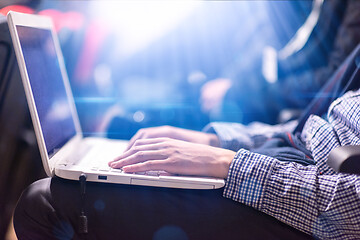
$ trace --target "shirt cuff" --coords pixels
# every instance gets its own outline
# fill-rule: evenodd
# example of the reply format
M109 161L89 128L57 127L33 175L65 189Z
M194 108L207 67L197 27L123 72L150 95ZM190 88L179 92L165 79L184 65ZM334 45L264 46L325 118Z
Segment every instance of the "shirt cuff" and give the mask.
M263 197L266 189L266 185L269 178L271 174L271 171L275 162L273 158L264 155L253 153L249 151L244 149L240 149L235 156L231 164L228 175L223 195L227 198L237 201L255 208L261 210L261 206Z

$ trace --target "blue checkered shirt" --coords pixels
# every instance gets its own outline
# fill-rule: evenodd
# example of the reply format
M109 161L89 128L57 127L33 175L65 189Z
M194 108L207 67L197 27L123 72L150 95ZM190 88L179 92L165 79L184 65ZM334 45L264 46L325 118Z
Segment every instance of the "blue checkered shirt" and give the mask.
M249 148L259 146L274 133L281 131L289 131L294 127L295 123L273 127L257 123L246 127L240 124L226 123L213 123L206 127L205 131L217 133L223 147L238 151L231 164L224 191L224 196L231 199L253 207L281 221L317 238L324 239L360 239L360 176L355 175L335 173L326 163L327 158L331 150L341 145L360 145L360 91L356 92L349 92L342 97L333 102L328 111L327 120L314 115L310 116L303 129L301 137L306 144L306 148L312 152L316 165L305 166L292 162L283 162L271 157L251 152Z

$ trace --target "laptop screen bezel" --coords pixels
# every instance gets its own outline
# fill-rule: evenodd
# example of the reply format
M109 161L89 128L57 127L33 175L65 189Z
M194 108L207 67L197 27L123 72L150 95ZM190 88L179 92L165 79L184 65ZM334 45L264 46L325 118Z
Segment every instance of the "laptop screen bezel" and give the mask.
M68 78L62 53L57 35L54 29L53 21L49 17L36 15L19 13L10 11L7 16L10 31L13 42L13 44L19 67L30 112L40 152L43 163L44 169L48 176L54 176L54 169L57 162L63 159L73 147L78 142L83 138L80 123L71 89L70 83ZM57 151L49 156L41 126L39 117L36 108L34 97L32 91L28 74L17 30L17 26L21 26L44 29L50 31L54 42L55 49L59 64L62 77L65 87L66 93L70 106L72 118L74 122L76 132L75 136L65 143L66 144Z

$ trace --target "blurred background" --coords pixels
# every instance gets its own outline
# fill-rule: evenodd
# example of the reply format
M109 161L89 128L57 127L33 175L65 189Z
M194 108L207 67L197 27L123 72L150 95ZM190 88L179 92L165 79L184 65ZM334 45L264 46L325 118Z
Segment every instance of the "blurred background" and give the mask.
M96 135L128 139L140 128L161 125L170 125L192 129L200 130L211 121L230 121L247 122L247 119L269 122L275 117L263 118L251 117L252 112L246 113L249 118L244 118L244 112L236 106L228 106L224 114L218 111L214 114L201 106L201 88L206 82L221 77L233 77L245 70L250 71L259 71L259 60L265 47L269 45L279 49L291 38L304 21L311 10L312 1L299 1L295 4L290 1L276 1L276 5L267 1L30 1L34 5L28 4L36 13L52 17L59 35L68 73L84 134L89 135ZM242 81L252 81L243 77Z

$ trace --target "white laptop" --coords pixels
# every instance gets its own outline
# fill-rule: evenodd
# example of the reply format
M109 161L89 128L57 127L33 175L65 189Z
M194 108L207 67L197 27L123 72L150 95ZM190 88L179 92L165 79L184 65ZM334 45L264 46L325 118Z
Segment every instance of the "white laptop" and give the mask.
M155 171L151 172L133 174L123 173L121 169L112 169L108 167L108 162L123 152L127 145L127 141L90 137L83 137L80 124L65 67L61 50L51 19L47 17L13 12L9 12L7 18L12 39L32 119L44 169L48 176L56 176L67 179L79 180L80 175L84 173L87 177L87 181L151 186L196 189L212 189L224 187L224 179L182 176L162 176Z

